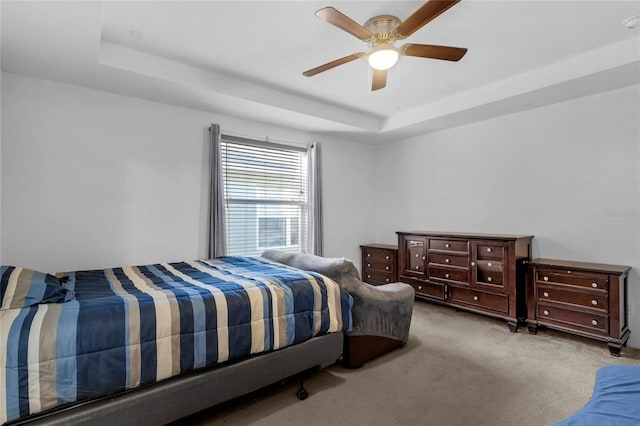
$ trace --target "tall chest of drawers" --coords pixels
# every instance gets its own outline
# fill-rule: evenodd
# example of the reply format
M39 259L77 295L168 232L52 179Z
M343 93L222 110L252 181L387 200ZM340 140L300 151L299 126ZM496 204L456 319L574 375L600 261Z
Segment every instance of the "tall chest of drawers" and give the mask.
M362 254L362 280L367 283L374 285L383 285L397 281L397 246L388 244L366 244L360 246Z
M627 306L627 276L631 267L550 259L534 259L528 263L527 282L528 308L527 323L530 333L535 334L539 325L607 342L611 355L619 356L621 349L626 343L629 337Z
M458 233L425 231L416 232L398 232L398 267L399 281L411 284L415 288L417 298L435 302L494 317L505 319L511 331L516 333L519 318L523 319L526 315L525 274L524 261L530 258L532 236Z

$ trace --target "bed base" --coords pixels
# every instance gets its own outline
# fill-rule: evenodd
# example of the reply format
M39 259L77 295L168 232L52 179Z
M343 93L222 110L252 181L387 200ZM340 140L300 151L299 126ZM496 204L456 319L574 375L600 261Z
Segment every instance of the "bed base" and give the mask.
M402 347L405 343L399 340L386 337L366 335L362 336L354 336L350 335L345 337L343 365L349 368L354 369L362 367L366 362L393 350L397 348Z
M7 425L74 425L111 426L117 424L137 425L166 424L232 399L249 393L305 371L314 368L325 368L335 363L342 354L344 333L331 333L276 351L255 355L239 361L227 363L215 367L123 392L112 396L60 408L10 423ZM297 393L298 399L305 399L307 394L302 382Z

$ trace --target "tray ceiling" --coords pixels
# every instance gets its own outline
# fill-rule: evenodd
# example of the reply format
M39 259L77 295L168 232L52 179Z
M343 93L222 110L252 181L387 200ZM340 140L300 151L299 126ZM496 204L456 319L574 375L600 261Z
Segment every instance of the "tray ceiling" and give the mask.
M406 42L468 47L468 53L459 63L404 57L390 71L387 88L373 93L370 89L370 72L364 60L358 60L310 78L301 75L304 70L367 48L365 43L315 17L314 11L330 5L361 23L379 14L392 14L403 20L424 3L400 1L372 2L263 1L135 2L0 2L2 23L2 70L9 71L194 108L358 140L380 142L423 133L603 91L640 83L640 29L627 29L621 23L628 17L640 14L640 1L482 1L464 0L409 37Z

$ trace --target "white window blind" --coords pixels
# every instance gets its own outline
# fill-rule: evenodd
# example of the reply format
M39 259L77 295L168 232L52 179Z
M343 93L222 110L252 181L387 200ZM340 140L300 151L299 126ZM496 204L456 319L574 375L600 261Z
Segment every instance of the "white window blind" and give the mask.
M308 165L306 149L230 136L222 135L221 148L221 155L224 185L227 235L227 254L232 255L259 255L266 249L278 249L286 251L307 251L309 202L308 197Z

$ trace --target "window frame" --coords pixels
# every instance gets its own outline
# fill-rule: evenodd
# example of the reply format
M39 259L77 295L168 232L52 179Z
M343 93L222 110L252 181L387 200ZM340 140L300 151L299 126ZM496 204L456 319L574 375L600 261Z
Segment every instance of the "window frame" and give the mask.
M309 151L308 147L304 147L250 139L241 137L221 134L221 148L222 175L224 192L223 196L227 230L226 234L228 255L255 255L267 249L278 249L286 251L308 251L309 239L309 217L311 204L310 195L310 184ZM299 159L305 174L299 177L304 184L300 192L303 196L301 200L272 199L266 197L262 198L246 196L229 196L228 191L229 186L227 178L228 154L227 148L230 144L254 147L263 150L274 150L301 153L303 158ZM229 214L231 206L238 206L241 205L255 205L255 250L246 249L251 240L247 239L244 250L234 250L233 237L234 233L230 224L232 219ZM261 246L260 223L260 218L284 218L284 246ZM297 207L297 213L285 212L279 215L272 212L270 208L280 206L284 209ZM298 219L297 230L296 231L298 244L292 244L292 225L293 219Z

